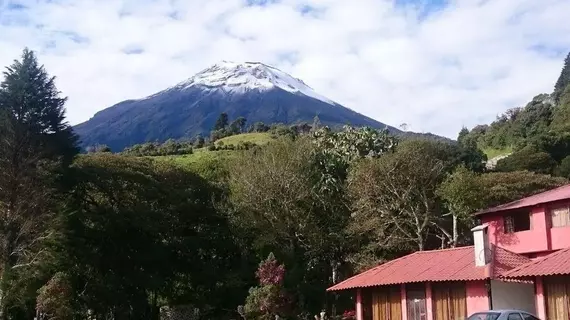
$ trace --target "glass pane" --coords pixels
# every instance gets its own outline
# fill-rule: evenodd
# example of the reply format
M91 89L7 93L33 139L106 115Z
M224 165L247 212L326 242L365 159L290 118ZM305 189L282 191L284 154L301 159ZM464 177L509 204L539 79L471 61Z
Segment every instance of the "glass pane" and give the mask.
M427 320L426 304L425 299L425 284L419 285L407 285L406 288L407 312L408 315L407 320Z
M569 226L570 224L570 219L569 208L567 207L562 207L560 208L555 208L551 209L551 223L552 227L560 227Z
M483 312L481 313L476 313L469 317L468 320L496 320L499 318L500 314L501 313L491 312Z
M522 320L522 318L519 313L510 313L508 316L507 320Z
M523 319L526 320L539 320L539 319L529 314L523 313L522 312Z

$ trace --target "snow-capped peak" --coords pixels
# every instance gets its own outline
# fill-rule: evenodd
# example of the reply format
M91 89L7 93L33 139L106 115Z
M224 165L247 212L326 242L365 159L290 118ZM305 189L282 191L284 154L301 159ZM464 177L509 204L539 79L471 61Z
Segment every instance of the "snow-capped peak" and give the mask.
M201 86L211 88L220 88L227 92L245 92L251 90L268 90L276 87L295 94L302 94L320 100L329 104L335 105L335 102L317 93L300 79L295 78L284 72L276 68L257 62L247 62L239 63L227 61L222 61L200 72L193 77L175 86L181 90L196 86Z

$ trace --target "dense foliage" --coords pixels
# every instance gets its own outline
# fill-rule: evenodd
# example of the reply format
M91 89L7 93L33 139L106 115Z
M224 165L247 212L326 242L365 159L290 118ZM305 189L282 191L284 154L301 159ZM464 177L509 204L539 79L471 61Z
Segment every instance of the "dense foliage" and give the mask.
M465 129L460 132L459 141L474 144L483 149L492 150L498 150L504 153L512 153L508 158L499 160L494 169L503 172L525 170L540 173L556 174L560 173L564 176L562 165L562 160L570 155L570 54L565 58L565 63L552 94L541 94L536 96L524 107L511 109L501 115L491 125L481 125L474 127L471 131Z
M348 126L334 131L315 118L312 124L302 123L292 126L255 123L247 130L245 117L232 120L222 113L213 127L213 133L236 135L246 131L261 132L271 138L264 144L223 144L223 140L196 138L193 143L170 140L162 144L150 143L133 146L116 155L103 145L94 146L87 154L78 155L77 140L65 121L64 102L53 82L32 52L25 50L21 59L8 68L0 88L0 263L0 319L27 319L39 314L45 319L158 319L162 310L189 309L204 319L313 319L327 312L342 320L354 318L352 296L326 293L326 288L367 267L415 251L458 246L470 243L473 212L565 184L570 176L570 133L568 129L570 89L566 88L556 103L547 95L539 95L524 108L511 110L490 125L461 130L457 143L416 136L395 138L386 131ZM493 170L485 169L487 158L480 148L512 149L514 154L498 162Z
M151 143L137 144L130 147L125 148L122 154L130 156L161 156L172 155L193 154L193 144L189 142L180 142L170 139L165 142L161 144L157 143ZM203 145L205 142L198 137L195 142L198 145ZM94 152L98 152L96 148ZM110 149L106 148L105 151Z

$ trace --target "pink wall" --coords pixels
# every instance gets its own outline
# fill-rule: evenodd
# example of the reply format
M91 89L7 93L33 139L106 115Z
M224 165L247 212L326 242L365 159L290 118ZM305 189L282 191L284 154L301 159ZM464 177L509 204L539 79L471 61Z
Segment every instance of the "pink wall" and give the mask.
M401 300L402 316L402 320L407 320L407 300L406 293L405 284L401 284L400 290L401 288Z
M549 245L545 213L542 208L536 208L532 210L531 221L532 230L524 231L513 233L504 233L504 221L503 214L490 215L482 217L482 222L489 224L488 234L490 243L494 244L516 253L527 253L545 251L550 250Z
M466 283L466 300L468 316L476 312L489 310L489 299L487 293L487 289L485 285L485 281L470 281ZM433 311L432 294L431 283L425 283L426 295L426 302L427 320L433 320ZM363 311L361 289L356 289L356 320L363 320ZM407 305L406 288L403 283L401 286L401 298L402 320L407 320Z
M570 227L556 227L550 229L551 248L554 250L570 247Z
M434 319L433 316L433 311L432 294L432 290L431 283L426 283L426 303L427 319L430 320Z
M361 290L359 287L356 292L356 307L355 305L356 313L356 320L363 320L362 300L362 298Z
M489 310L489 298L487 293L487 289L484 281L471 281L466 283L467 309L468 315L481 311Z
M536 311L536 315L540 319L546 319L546 304L545 299L543 282L541 277L537 277L535 283L535 297Z
M482 222L489 224L488 232L490 243L500 246L506 249L520 254L533 253L548 253L554 250L570 247L570 227L566 227L550 228L550 218L548 206L540 206L531 209L531 230L518 232L509 234L504 232L504 220L503 216L505 213L492 214L481 217Z

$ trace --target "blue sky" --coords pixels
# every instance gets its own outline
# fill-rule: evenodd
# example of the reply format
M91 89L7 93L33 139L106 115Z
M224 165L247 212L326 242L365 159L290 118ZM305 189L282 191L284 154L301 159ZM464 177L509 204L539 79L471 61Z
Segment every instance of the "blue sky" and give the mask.
M562 65L563 57L570 49L570 25L567 21L570 3L566 0L314 0L0 0L0 66L9 65L26 45L36 51L50 73L56 76L59 89L68 97L68 118L74 124L84 121L100 110L125 99L144 97L181 81L220 60L259 61L275 66L301 79L320 93L352 109L394 126L406 123L412 131L425 131L455 137L461 127L492 121L497 115L509 108L523 105L538 93L551 92Z

